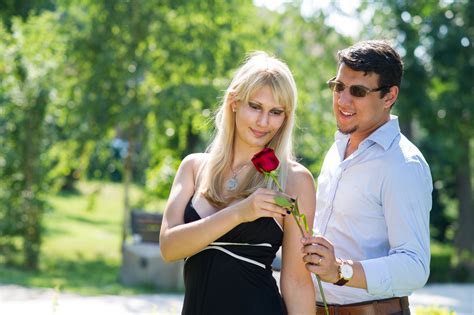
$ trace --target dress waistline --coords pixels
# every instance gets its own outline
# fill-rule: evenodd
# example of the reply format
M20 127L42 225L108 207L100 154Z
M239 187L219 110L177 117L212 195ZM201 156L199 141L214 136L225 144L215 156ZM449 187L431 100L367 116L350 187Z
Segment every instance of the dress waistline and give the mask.
M272 247L272 245L268 243L253 244L247 243L240 243L218 242L214 242L209 244L209 245L197 253L199 253L205 250L212 249L219 250L232 257L258 266L264 269L270 270L272 268L271 267L252 259L239 255L238 255L227 249L221 246L242 246L265 247ZM185 260L185 263L189 258L188 256Z

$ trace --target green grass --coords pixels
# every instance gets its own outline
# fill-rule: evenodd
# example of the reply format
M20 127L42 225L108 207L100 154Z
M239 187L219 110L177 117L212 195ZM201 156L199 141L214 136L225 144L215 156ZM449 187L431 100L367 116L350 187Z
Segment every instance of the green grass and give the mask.
M444 308L440 308L431 306L432 307L416 307L415 315L456 315L456 312L448 310L449 309Z
M123 214L123 185L114 183L94 182L80 182L77 186L77 193L62 194L49 196L48 202L52 208L43 217L44 233L40 263L40 268L38 272L27 271L9 267L0 266L0 278L2 283L17 284L29 287L60 288L58 290L88 295L105 294L133 294L155 291L149 287L139 287L131 288L122 286L118 280L121 258L120 250ZM143 204L143 192L134 185L131 190L131 204ZM146 205L145 209L163 209L165 201L155 201Z
M123 214L123 185L114 183L96 182L78 182L77 187L77 193L60 194L48 196L48 201L50 208L45 214L43 219L44 231L40 268L38 272L27 271L9 267L0 266L0 282L34 287L59 288L59 290L89 295L104 294L132 294L148 292L155 292L154 288L146 287L130 288L122 286L118 280L121 258L120 250ZM432 242L431 248L432 252L430 282L451 282L458 279L452 277L451 267L454 248L449 244L443 244ZM144 201L144 192L138 187L132 186L130 199L132 205L141 204L146 210L164 210L165 200Z
M432 241L431 244L431 254L430 273L429 282L432 283L455 282L459 282L459 279L453 278L452 265L452 260L455 255L455 251L454 247L450 244L443 244L438 242Z

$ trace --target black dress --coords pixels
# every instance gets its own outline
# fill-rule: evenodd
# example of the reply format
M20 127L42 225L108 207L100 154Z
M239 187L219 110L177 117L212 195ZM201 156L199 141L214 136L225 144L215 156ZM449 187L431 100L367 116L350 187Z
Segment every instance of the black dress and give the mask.
M201 251L185 260L184 270L185 296L182 314L191 315L230 315L234 314L245 315L286 314L285 308L275 280L272 275L271 264L278 250L282 243L283 233L281 229L273 218L260 218L252 222L242 223L234 228ZM186 224L201 219L190 199L185 209L184 220Z

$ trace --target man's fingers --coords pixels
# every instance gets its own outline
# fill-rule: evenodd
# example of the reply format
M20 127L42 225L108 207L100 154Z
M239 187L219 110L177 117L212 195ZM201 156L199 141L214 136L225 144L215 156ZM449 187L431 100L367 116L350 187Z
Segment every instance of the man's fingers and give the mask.
M305 245L302 249L302 252L308 254L316 254L320 256L324 256L328 254L328 249L321 245L317 244L313 244L309 245Z
M306 263L315 265L320 266L323 261L324 257L316 254L308 254L303 257L303 261Z
M310 272L318 275L322 272L322 268L320 266L313 264L311 264L307 263L306 265L305 263L305 268Z
M323 236L312 236L310 237L305 237L301 239L301 241L304 245L313 244L318 244L328 248L333 248L333 244Z

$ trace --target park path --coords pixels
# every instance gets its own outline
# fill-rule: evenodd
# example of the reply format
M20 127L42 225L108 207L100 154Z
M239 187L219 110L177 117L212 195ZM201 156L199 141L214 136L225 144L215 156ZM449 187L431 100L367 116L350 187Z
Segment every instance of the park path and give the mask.
M107 314L122 315L129 314L152 315L165 315L180 314L183 298L183 294L153 294L130 296L114 296L110 295L92 296L81 296L76 294L60 293L52 289L27 288L15 285L0 285L0 315L20 315L24 314L47 315L82 315ZM434 305L453 310L462 315L474 315L474 284L433 284L416 291L410 298L410 302L413 315L417 306L430 306Z

